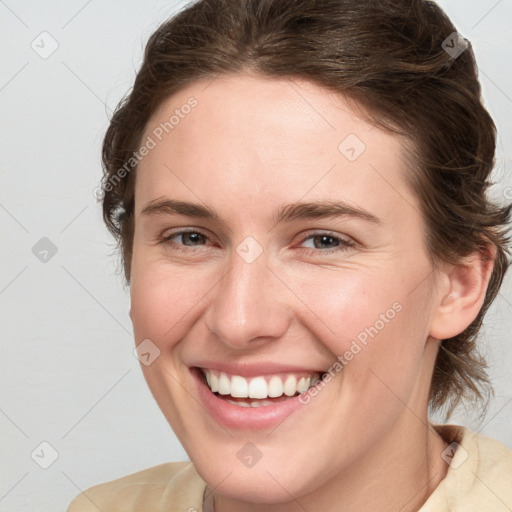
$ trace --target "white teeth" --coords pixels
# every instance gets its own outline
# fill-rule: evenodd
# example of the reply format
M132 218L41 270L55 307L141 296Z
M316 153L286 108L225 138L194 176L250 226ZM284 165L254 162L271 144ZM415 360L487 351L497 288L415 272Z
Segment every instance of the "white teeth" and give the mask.
M218 383L218 393L222 395L229 395L231 391L230 380L228 376L225 373L221 372Z
M249 385L249 398L254 398L263 399L268 397L268 387L266 381L264 377L257 377L252 379Z
M275 403L270 400L257 400L259 401L255 401L251 402L251 407L254 408L265 406L272 405Z
M207 375L210 375L210 382L208 383L209 385L212 392L217 392L218 390L218 378L216 374L212 372L207 372ZM208 378L207 381L208 382Z
M226 399L227 402L234 405L245 407L251 407L251 404L250 404L246 402L237 402L232 400Z
M243 398L248 396L248 384L246 379L242 377L238 376L233 376L231 379L231 396L235 397L239 397Z
M297 380L295 376L291 375L289 375L286 380L284 384L284 394L288 396L293 396L297 390Z
M310 378L303 377L298 381L297 386L297 390L299 393L303 393L307 391L309 389L311 380Z
M284 375L260 376L247 379L241 376L236 375L230 376L224 372L219 372L215 370L203 369L207 383L212 392L217 392L221 395L230 395L235 398L250 398L259 400L250 402L229 401L243 407L251 406L258 407L266 404L268 405L274 402L264 399L271 398L277 398L282 396L291 397L299 393L303 393L320 380L320 374L315 373L305 376L297 376L292 374Z
M237 401L226 399L227 402L233 405L249 408L254 408L266 406L271 405L275 405L273 404L275 403L270 400L264 400L266 399L252 401L251 403L247 402Z
M278 397L282 395L284 391L283 387L283 383L281 378L277 376L272 376L270 379L268 386L268 396L271 397Z

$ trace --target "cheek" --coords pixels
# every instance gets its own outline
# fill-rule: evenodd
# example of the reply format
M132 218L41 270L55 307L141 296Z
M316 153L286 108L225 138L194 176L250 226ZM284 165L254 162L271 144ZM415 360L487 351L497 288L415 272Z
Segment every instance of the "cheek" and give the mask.
M365 269L356 270L350 269L339 269L329 272L323 268L310 273L288 277L288 281L294 284L298 296L314 315L308 327L316 333L319 339L330 346L332 352L339 355L348 349L352 340L358 339L362 344L369 338L369 329L373 334L376 327L379 332L384 330L395 318L400 307L399 292L393 293L385 281L379 273Z
M330 352L338 363L333 369L335 375L343 371L343 382L356 390L361 390L380 375L390 387L400 393L405 392L417 376L428 334L428 319L429 303L427 290L420 287L411 293L415 280L412 275L410 281L395 279L391 286L386 273L354 272L344 272L325 274L317 273L316 279L302 278L300 290L301 296L307 298L307 305L316 313L307 326Z
M202 279L196 278L191 283L190 272L185 276L177 271L170 273L169 269L165 270L165 265L152 264L148 261L141 265L134 259L130 289L131 299L131 317L137 342L141 339L148 338L153 340L158 344L172 344L172 340L178 340L183 327L186 323L189 315L193 313L194 309L200 302L205 293L200 284Z
M345 368L345 378L350 383L349 388L353 397L366 395L376 409L401 409L404 403L408 403L414 388L420 380L422 389L428 390L422 371L424 360L425 344L428 338L428 323L422 313L427 310L423 300L417 301L401 297L401 299L385 306L392 306L382 310L377 317L369 318L366 326L351 340L349 349L343 354L346 360L351 359Z

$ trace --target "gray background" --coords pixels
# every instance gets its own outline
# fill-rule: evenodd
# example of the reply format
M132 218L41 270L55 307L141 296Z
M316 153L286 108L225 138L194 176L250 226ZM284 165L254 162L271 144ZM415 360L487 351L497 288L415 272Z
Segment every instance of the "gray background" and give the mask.
M123 286L113 242L103 226L94 194L100 175L100 145L111 112L132 83L140 63L144 43L157 25L185 3L170 2L75 0L69 2L0 0L0 38L3 51L0 61L0 130L2 185L0 191L1 254L0 297L2 352L0 410L1 446L0 511L64 510L73 496L89 486L162 462L187 458L148 391L133 351L128 292ZM494 117L500 134L493 196L499 200L512 199L511 157L512 121L512 1L446 0L440 2L463 35L472 41L478 59L486 104ZM486 321L482 346L491 364L496 396L483 422L462 411L451 420L487 434L512 447L512 391L510 337L512 322L512 287L510 274Z

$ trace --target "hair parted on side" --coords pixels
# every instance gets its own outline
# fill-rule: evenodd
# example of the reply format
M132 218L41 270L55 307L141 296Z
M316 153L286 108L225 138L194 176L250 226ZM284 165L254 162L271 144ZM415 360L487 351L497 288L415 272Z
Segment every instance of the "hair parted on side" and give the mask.
M410 143L410 184L420 201L426 228L426 243L434 262L457 263L475 251L490 255L489 246L496 250L493 270L483 306L477 317L463 333L441 342L434 370L429 404L433 410L445 407L450 411L465 398L482 398L489 387L485 361L478 354L476 340L484 315L498 292L508 265L508 229L511 207L495 204L486 197L494 162L496 128L482 101L475 60L471 45L456 58L443 49L443 42L457 30L435 2L424 0L359 1L355 0L201 0L189 5L158 28L147 43L143 62L131 91L117 107L103 142L103 215L107 226L120 245L126 278L129 283L134 227L134 194L136 162L119 178L119 171L134 159L149 119L164 100L193 82L233 73L252 72L268 77L284 77L306 79L351 99L368 113L375 124L404 136Z

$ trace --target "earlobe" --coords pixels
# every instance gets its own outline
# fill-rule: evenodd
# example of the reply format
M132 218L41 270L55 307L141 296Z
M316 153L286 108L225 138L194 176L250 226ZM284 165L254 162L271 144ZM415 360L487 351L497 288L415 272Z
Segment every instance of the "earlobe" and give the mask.
M489 246L483 250L472 254L456 265L452 265L441 271L443 284L439 289L438 303L431 323L430 336L440 340L453 337L464 331L473 321L477 316L484 302L489 281L491 276L495 254L495 246Z

